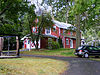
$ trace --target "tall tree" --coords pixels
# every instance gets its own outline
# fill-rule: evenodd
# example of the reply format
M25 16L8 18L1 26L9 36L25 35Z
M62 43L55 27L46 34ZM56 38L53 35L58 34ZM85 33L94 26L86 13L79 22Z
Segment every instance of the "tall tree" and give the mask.
M39 40L43 35L42 34L43 33L43 29L48 28L48 27L52 27L53 24L52 19L49 13L48 13L44 7L44 10L43 10L40 8L41 6L38 6L39 9L38 11L36 11L37 14L36 15L34 10L35 9L35 6L32 6L32 5L30 6L31 9L30 10L28 10L28 12L26 13L26 18L28 18L26 19L27 21L25 22L28 26L29 27L29 33L30 33L31 39L35 46L36 49L38 49L38 42ZM32 27L37 27L37 30L38 30L37 33L34 33L32 32ZM38 20L38 22L35 21ZM36 43L35 43L36 40ZM38 5L38 4L37 4ZM27 22L27 23L26 22Z
M99 16L100 12L100 1L98 0L87 0L89 1L83 0L45 0L48 1L48 5L52 6L54 15L54 18L60 21L66 22L67 20L67 22L72 24L72 25L76 26L76 34L77 32L76 36L77 44L76 48L81 45L81 37L80 30L84 33L85 33L85 29L89 29L90 27L94 27L94 25L98 26L99 24L100 14ZM64 14L66 15L67 13L67 16L63 16Z
M96 6L98 6L98 2L100 0L87 0L89 1L83 0L79 0L81 1L75 0L74 5L71 10L70 13L70 15L73 15L73 19L76 26L76 33L77 31L76 37L77 41L76 39L77 43L76 46L77 44L76 48L80 46L80 40L79 42L80 36L80 29L84 34L85 30L85 29L89 29L91 26L91 29L93 25L98 25L96 21L98 20L94 21L94 20L100 16L96 17L98 15L95 15L97 14L99 10L98 11L98 7L96 9ZM96 14L94 12L93 14L94 10L96 10L96 13Z
M20 25L19 22L20 24L20 19L23 14L24 16L24 13L28 10L28 6L29 2L26 0L1 0L0 3L0 33L5 34L3 33L10 34L12 32L17 34L18 32L19 30L20 32Z

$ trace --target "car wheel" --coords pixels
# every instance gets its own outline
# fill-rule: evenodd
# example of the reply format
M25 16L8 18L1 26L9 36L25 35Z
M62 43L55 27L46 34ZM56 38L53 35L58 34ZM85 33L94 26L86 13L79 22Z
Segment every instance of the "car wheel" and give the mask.
M88 52L87 54L86 52L84 55L85 58L88 58L89 56Z
M95 58L99 58L99 56L95 56Z

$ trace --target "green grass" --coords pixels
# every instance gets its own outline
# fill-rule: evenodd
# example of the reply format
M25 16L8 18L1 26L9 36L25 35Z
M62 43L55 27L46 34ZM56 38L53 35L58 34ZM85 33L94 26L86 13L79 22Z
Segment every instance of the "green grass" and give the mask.
M100 58L92 58L94 57L88 59L93 60L100 61Z
M71 57L75 56L74 53L75 50L73 49L69 49L59 48L61 49L48 50L43 49L45 50L37 50L25 51L21 52L21 54L25 54L34 55L50 55L53 56L51 55L56 56L69 56L69 57L73 56Z
M69 63L66 62L66 63L63 61L51 59L43 58L34 58L30 57L32 58L27 57L25 58L24 56L23 58L19 58L15 59L16 58L12 59L0 59L0 75L58 75L65 71L67 68Z

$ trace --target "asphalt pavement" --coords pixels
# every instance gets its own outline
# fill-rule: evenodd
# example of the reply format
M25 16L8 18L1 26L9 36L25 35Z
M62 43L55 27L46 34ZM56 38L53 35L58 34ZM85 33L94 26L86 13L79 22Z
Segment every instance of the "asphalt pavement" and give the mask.
M70 63L69 68L68 70L61 74L62 75L100 75L100 62L99 61L89 60L88 58L84 58L70 57L65 57L51 56L37 55L20 55L22 56L26 56L35 57L48 58L60 60L62 60L66 62L69 62Z

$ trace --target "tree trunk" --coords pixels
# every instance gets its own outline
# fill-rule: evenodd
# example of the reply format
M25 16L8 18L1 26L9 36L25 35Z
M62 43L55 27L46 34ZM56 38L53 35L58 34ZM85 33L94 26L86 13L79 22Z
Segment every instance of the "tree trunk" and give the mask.
M76 50L80 45L81 47L81 38L80 25L80 15L76 15Z
M2 52L3 46L3 39L4 38L0 37L0 57Z
M32 24L29 19L29 18L28 16L29 28L31 39L35 47L36 47L36 45L34 41L35 41L34 36L32 30Z
M39 41L37 36L36 43L36 48L38 51L38 41Z
M19 38L20 37L16 36L16 55L19 56L20 55L19 46Z

